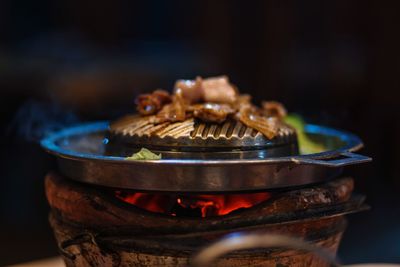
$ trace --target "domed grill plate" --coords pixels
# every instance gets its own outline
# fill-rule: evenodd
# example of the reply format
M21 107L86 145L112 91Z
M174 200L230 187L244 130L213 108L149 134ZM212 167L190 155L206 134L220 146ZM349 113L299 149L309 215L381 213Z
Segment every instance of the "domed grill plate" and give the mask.
M280 123L278 135L274 138L270 140L253 128L250 128L238 121L232 120L228 120L221 124L211 123L205 123L192 118L182 122L156 124L152 123L154 116L144 117L132 115L123 118L116 122L111 124L110 131L110 143L129 147L148 146L162 150L169 150L173 149L183 151L230 151L239 149L244 150L267 149L285 146L292 147L286 151L287 155L296 153L297 141L294 129L283 123Z

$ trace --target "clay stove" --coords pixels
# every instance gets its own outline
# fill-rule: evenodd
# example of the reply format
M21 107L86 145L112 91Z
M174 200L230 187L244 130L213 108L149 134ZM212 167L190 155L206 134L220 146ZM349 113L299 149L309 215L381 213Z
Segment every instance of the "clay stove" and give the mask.
M249 233L274 233L287 235L304 239L335 254L345 227L346 223L343 215L362 209L363 197L351 197L354 181L350 178L341 178L327 183L309 187L272 192L268 199L251 207L241 208L224 215L212 215L204 217L199 212L196 216L190 208L186 211L181 211L180 215L163 212L149 211L131 204L114 195L114 191L107 188L94 187L72 181L52 172L46 178L46 192L51 208L50 221L55 233L60 251L68 266L189 266L191 259L197 252L225 235L244 232ZM236 252L225 256L216 263L219 266L329 266L326 262L311 253L287 249L256 249L256 250Z

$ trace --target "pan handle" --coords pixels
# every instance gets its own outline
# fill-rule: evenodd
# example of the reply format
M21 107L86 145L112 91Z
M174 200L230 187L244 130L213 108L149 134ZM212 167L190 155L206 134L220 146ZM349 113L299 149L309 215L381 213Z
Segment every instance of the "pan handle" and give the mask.
M295 159L300 163L310 164L315 165L319 165L329 167L341 167L355 164L364 163L372 161L372 158L362 155L350 152L341 152L337 157L331 158L315 159L309 158Z

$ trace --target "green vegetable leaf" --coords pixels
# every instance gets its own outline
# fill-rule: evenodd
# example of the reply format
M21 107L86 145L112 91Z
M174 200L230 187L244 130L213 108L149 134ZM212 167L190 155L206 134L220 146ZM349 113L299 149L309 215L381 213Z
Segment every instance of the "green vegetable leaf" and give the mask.
M135 153L131 156L126 158L126 160L160 160L161 158L161 154L158 154L158 155L145 148L141 148L141 149L139 152Z
M306 134L304 129L306 124L302 117L300 115L296 114L288 114L284 119L285 122L291 126L296 129L299 145L300 153L303 154L309 154L321 152L325 150L324 146L321 144L314 141Z

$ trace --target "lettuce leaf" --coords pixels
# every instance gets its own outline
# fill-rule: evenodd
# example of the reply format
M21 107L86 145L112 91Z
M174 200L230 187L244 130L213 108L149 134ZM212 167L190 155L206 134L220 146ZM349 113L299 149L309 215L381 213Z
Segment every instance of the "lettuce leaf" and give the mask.
M158 155L145 148L141 148L141 149L139 152L135 153L131 156L126 158L126 160L160 160L161 158L161 154L158 154Z
M302 154L309 154L321 152L325 150L325 147L321 144L316 142L309 138L305 132L305 127L306 123L305 122L301 116L297 114L288 114L284 119L285 122L296 130L297 134L300 152Z

